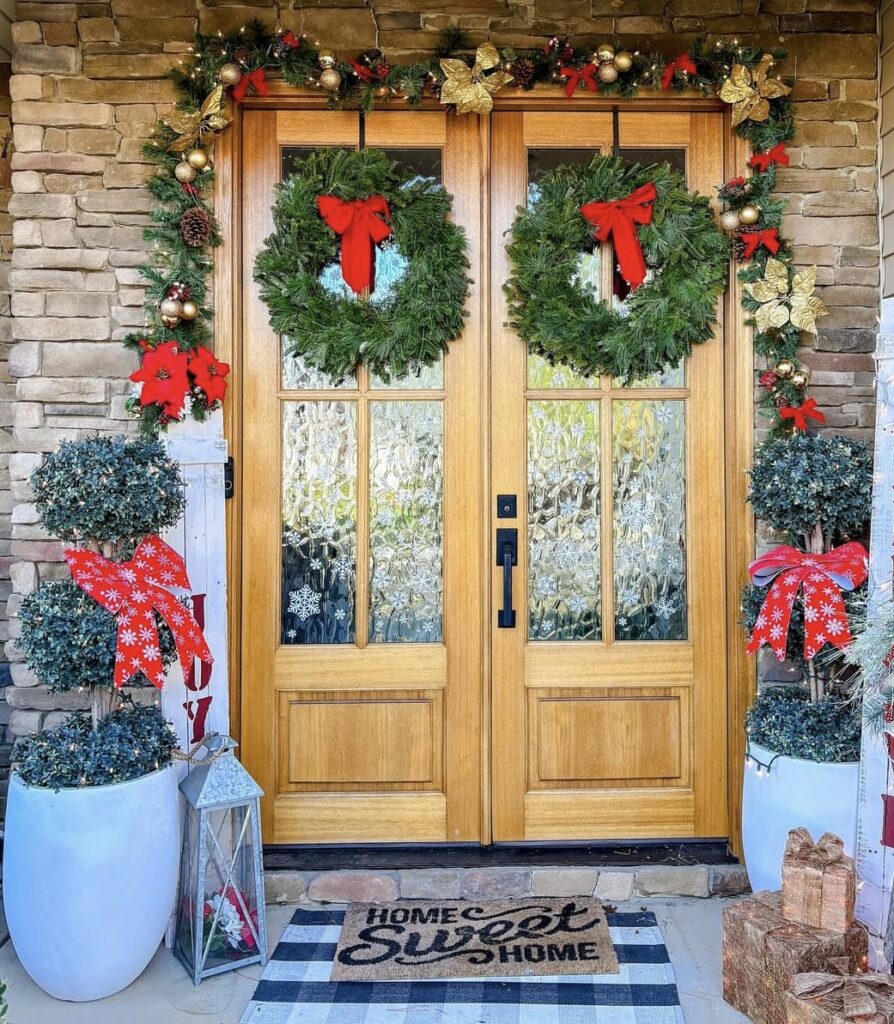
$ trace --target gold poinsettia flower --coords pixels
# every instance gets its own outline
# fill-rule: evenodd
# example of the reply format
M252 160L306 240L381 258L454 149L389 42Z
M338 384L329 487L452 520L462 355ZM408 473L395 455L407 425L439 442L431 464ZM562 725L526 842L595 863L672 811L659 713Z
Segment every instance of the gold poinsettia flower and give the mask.
M764 54L757 66L753 70L741 64L734 64L730 76L724 82L720 90L720 98L733 106L732 122L734 126L748 119L755 121L766 121L770 112L769 99L781 97L790 93L791 88L778 79L768 77L770 67L775 63L772 54Z
M757 331L764 333L771 329L784 327L789 322L798 329L813 334L817 333L816 320L828 313L826 306L815 293L816 266L810 267L794 275L790 286L787 265L771 257L767 262L763 279L757 282L746 284L745 288L749 295L761 305L754 315Z
M174 152L182 152L193 147L197 143L202 144L210 136L226 127L231 121L222 113L224 104L224 86L218 85L208 95L199 109L194 111L174 110L161 119L179 136L170 144L169 149Z
M478 48L473 67L469 67L465 61L452 58L441 59L440 66L446 78L441 89L440 100L443 105L455 104L458 114L472 113L485 114L491 111L493 106L493 94L513 79L512 75L502 71L492 71L500 62L499 53L493 44L485 43Z

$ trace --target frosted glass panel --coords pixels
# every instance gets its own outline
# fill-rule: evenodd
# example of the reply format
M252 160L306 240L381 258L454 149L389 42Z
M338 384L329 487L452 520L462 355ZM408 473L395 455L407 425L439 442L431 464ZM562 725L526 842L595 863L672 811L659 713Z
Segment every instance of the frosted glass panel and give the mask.
M370 642L419 642L440 641L442 633L443 459L443 405L436 401L375 401L370 403L370 593L369 636Z
M685 359L678 367L659 370L645 378L638 379L624 386L630 388L674 388L683 387L685 383ZM612 385L617 388L623 385L619 380L615 380Z
M348 643L354 640L354 597L356 546L356 409L353 402L283 402L282 615L281 643L286 644L313 643Z
M528 405L528 602L529 614L528 637L533 640L596 640L601 639L600 562L599 403L594 401L533 401Z
M685 407L682 401L624 401L613 403L612 429L615 619L616 640L679 640L687 638L685 483Z
M321 389L357 389L356 375L351 374L341 379L334 378L307 363L305 359L290 352L292 342L283 335L282 342L282 387L287 390L300 389L304 390Z
M370 383L372 388L377 389L385 388L402 390L421 389L443 389L443 359L439 359L436 363L421 368L402 377L392 379L387 383L383 381L377 375L372 375Z

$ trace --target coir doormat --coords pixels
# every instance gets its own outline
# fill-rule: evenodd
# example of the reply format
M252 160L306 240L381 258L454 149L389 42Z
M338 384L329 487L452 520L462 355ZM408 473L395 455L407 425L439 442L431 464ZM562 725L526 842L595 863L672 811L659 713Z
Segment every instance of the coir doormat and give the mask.
M619 970L602 903L588 898L533 898L469 903L458 901L403 901L381 904L353 903L347 909L330 976L333 981L419 981L445 978L579 974L615 974Z

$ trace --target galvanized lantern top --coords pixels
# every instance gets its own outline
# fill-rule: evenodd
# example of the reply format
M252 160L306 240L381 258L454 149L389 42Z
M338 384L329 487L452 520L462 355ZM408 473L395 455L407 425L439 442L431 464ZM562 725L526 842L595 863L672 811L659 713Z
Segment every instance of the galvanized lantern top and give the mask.
M263 796L263 791L232 753L239 744L228 736L213 733L205 737L203 744L208 752L209 760L193 769L180 783L180 790L189 805L198 810L205 810L249 802Z

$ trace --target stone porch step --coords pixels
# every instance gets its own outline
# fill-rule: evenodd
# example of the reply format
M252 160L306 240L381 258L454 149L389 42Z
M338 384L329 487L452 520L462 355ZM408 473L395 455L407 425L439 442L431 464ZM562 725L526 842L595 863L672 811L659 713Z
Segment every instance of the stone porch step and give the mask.
M619 868L611 867L561 866L464 868L460 867L386 870L332 870L328 871L266 870L266 896L268 904L306 903L383 902L403 898L472 900L540 896L593 896L612 902L659 896L709 897L738 895L750 890L744 865L716 864L661 865L649 864Z

